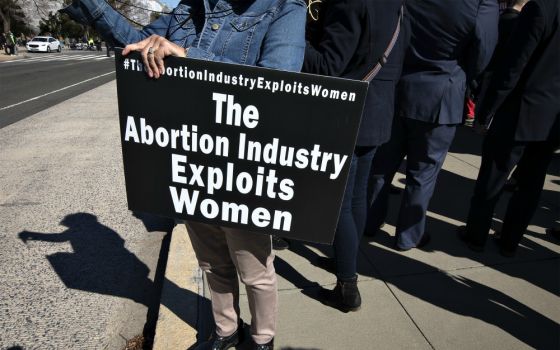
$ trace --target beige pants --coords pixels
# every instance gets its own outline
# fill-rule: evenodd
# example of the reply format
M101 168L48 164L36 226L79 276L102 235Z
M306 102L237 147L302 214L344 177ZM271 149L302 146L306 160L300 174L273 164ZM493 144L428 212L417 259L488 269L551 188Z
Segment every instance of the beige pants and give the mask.
M278 306L277 281L273 263L274 257L270 236L263 234L258 234L236 229L192 222L186 222L190 238L201 269L205 271L211 293L213 314L216 325L216 333L220 336L228 336L236 332L239 316L239 285L237 275L245 285L252 319L251 324L251 334L256 344L263 344L269 342L275 335Z

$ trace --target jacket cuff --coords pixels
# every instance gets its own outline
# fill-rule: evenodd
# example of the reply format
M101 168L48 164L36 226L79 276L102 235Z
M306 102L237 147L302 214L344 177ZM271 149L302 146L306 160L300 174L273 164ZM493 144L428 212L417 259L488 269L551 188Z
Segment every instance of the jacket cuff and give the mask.
M79 3L85 15L91 23L99 18L107 7L109 6L107 2L103 0L74 0L73 3Z
M88 24L92 23L100 17L105 10L109 5L106 1L100 0L73 0L71 4L59 12L67 13L73 20L83 24Z
M213 60L214 56L216 56L212 53L195 47L189 47L187 51L187 58L201 59L204 60Z
M88 20L81 8L78 2L74 2L69 5L59 10L60 13L64 13L68 15L71 19L79 23L87 25L88 23L89 25Z

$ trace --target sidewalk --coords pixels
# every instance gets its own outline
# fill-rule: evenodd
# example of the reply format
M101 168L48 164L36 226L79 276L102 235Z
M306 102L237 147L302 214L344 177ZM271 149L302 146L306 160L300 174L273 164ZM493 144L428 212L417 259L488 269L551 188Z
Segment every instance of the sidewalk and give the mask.
M0 62L15 60L17 59L24 58L26 57L27 51L26 49L22 47L18 47L18 55L14 56L10 55L7 55L3 49L1 50L0 51Z
M456 238L455 228L464 223L480 160L478 154L481 138L462 126L458 131L455 142L446 160L431 204L427 226L432 235L432 242L423 250L414 249L404 253L393 250L394 229L400 196L393 194L389 221L376 237L363 240L358 265L359 283L363 304L358 312L345 314L321 304L314 296L321 287L333 289L336 277L316 266L317 257L330 254L330 247L293 242L290 250L278 252L275 264L279 279L280 307L275 349L309 349L370 349L557 349L560 345L560 242L545 234L544 230L560 218L560 158L557 154L550 168L539 208L515 258L503 258L489 239L485 253L473 253ZM197 329L199 340L209 336L211 324L207 289L200 286L200 272L192 260L193 256L184 225L174 229L169 255L154 349L188 348L196 342ZM509 194L505 193L496 212L495 227L499 229ZM246 298L244 294L241 299L241 313L245 323L251 323ZM393 182L402 189L402 173Z
M131 212L127 209L116 98L116 85L113 81L0 129L0 349L90 349L123 350L128 339L142 334L145 327L149 330L156 319L161 277L158 262L166 234L171 231L173 222Z
M127 209L120 147L115 85L111 82L0 130L0 251L0 348L45 349L123 349L126 340L140 333L150 315L157 271L158 254L165 231L162 225L131 214ZM275 263L279 278L280 311L275 349L324 350L368 349L558 349L560 344L560 243L543 232L559 218L560 156L554 158L537 213L515 259L502 258L490 241L484 254L472 253L456 239L455 228L463 223L480 161L478 154L480 137L461 127L442 171L430 209L428 226L433 238L426 251L417 250L401 253L392 249L395 219L398 209L398 196L393 196L388 225L372 240L364 239L359 260L360 287L363 303L361 311L345 314L323 305L313 297L320 287L334 288L335 276L314 265L318 256L330 254L330 248L293 242L290 250L279 252ZM211 333L209 302L206 289L183 226L177 226L172 234L162 294L154 349L185 349ZM244 294L241 299L241 312L245 323L251 322ZM509 193L505 194L497 210L497 218L502 218ZM29 231L42 238L23 242L20 233ZM79 225L72 226L68 219L78 219ZM400 176L394 183L401 188Z

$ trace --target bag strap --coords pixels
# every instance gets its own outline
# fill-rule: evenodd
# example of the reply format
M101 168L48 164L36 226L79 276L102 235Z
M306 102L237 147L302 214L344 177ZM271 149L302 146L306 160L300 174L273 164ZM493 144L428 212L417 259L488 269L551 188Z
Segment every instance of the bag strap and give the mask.
M396 43L400 33L402 18L403 20L404 5L401 5L398 21L395 30L387 48L372 70L361 80L371 82L381 69L387 61L388 58Z

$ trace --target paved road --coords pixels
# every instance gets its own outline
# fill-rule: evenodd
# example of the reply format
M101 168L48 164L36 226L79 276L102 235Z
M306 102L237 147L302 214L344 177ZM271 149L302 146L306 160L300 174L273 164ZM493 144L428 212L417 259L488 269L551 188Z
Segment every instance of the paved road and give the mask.
M68 50L61 53L26 53L24 58L0 62L0 112L0 128L4 127L75 96L92 89L115 78L114 73L114 58L108 58L104 52L84 51L72 51Z

